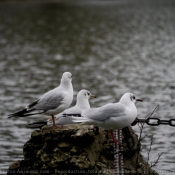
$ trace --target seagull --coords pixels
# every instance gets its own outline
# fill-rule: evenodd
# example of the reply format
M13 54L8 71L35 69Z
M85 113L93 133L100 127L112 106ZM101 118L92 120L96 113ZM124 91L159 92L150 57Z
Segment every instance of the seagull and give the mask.
M113 133L113 129L121 129L128 126L129 125L134 121L137 116L137 109L135 105L136 101L142 101L141 99L137 99L135 95L131 93L125 93L121 98L119 102L117 103L109 103L101 107L97 108L91 108L86 110L82 112L81 117L77 117L71 116L72 122L75 123L80 122L84 124L94 125L100 127L101 127L107 130L110 130L113 140L116 144L120 142L117 140L116 139Z
M77 117L80 116L83 111L88 109L90 108L89 99L92 98L96 98L96 96L90 93L90 91L83 89L77 94L77 98L76 105L70 108L69 108L55 116L55 124L57 125L61 125L72 124L72 122L69 116L69 114L73 114L77 116ZM45 125L52 125L53 123L53 119L51 118L44 122L36 122L28 125L36 126L37 127L41 127Z
M15 113L9 115L9 118L14 117L24 117L32 115L41 114L45 113L44 114L52 116L53 122L53 126L57 126L55 124L54 115L60 113L66 109L70 106L73 100L73 93L72 78L72 74L69 72L64 72L61 79L60 85L52 90L49 91L44 94L36 100L29 104L22 110ZM37 111L39 112L34 112Z

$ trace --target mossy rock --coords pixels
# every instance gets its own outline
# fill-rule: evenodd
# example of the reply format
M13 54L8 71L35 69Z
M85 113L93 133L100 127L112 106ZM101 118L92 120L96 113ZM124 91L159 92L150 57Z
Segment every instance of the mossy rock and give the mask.
M114 149L113 149L111 136L109 132L91 125L68 125L61 127L57 128L50 126L45 126L40 130L36 130L32 132L30 140L25 143L23 150L24 160L17 161L12 164L9 168L9 170L15 170L13 171L23 170L27 170L48 171L49 174L69 174L68 171L60 172L63 170L76 171L80 174L114 174ZM134 132L130 126L130 132L133 138L135 144L134 144L132 149L128 147L128 141L124 132L123 135L123 142L124 150L123 154L124 158L124 171L129 173L125 174L133 174L134 170L142 171L145 169L149 169L152 175L158 175L155 171L151 170L149 164L145 162L141 154L137 152L137 148L136 146L138 142L137 136ZM136 160L136 153L138 156L138 162L141 164L133 163L137 161ZM109 171L106 173L107 169ZM31 175L33 174L29 173Z

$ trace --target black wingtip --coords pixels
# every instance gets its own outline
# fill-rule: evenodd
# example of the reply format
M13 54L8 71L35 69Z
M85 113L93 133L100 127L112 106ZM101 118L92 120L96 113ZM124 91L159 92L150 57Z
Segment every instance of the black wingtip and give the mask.
M22 110L12 114L7 115L10 116L7 118L18 117L24 117L24 114L28 112L26 108Z
M41 124L42 125L47 125L47 122L36 122L28 124L29 125Z
M29 113L35 110L30 110L24 109L15 113L7 115L10 116L7 118L18 117L25 117L38 114L41 114L46 113L44 111L35 113Z
M19 116L14 113L15 114L10 114L9 113L8 118L19 117L21 116Z
M43 126L47 125L47 122L34 122L36 123L32 123L28 124L28 127L31 128L40 128L40 130Z

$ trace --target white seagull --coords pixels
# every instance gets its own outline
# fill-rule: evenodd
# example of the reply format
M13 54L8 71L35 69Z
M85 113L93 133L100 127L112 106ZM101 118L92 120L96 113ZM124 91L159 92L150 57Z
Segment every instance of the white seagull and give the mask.
M91 108L84 111L83 111L81 115L83 117L71 117L73 123L74 122L75 123L80 122L84 124L88 124L93 125L104 128L104 129L112 131L111 132L113 140L115 143L120 142L114 137L113 133L113 129L121 129L128 126L134 121L137 116L137 109L135 105L135 102L138 101L142 101L141 99L137 99L135 95L131 93L125 93L121 98L119 102L117 103L110 103L98 108Z
M73 123L70 117L69 118L69 114L73 114L79 116L81 116L81 113L85 110L89 109L90 108L89 99L92 98L96 98L96 96L91 94L88 90L82 89L84 90L79 91L78 95L77 93L77 98L76 105L70 108L69 108L55 116L54 118L56 126L57 125L62 125L71 124ZM38 122L30 124L29 125L35 126L37 127L41 127L45 125L52 125L53 123L53 119L51 118L44 122Z
M44 113L44 114L52 116L53 122L53 126L55 126L54 115L60 113L66 109L71 105L73 98L73 93L72 78L72 74L69 72L64 72L61 79L60 85L52 90L49 91L44 94L36 100L28 105L22 110L15 113L9 115L9 118L14 117L24 117L32 115L40 114ZM39 111L35 113L32 113L36 111Z

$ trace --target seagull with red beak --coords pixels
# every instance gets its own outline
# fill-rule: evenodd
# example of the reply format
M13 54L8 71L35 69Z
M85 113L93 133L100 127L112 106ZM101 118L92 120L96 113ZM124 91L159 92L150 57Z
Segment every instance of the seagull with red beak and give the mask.
M128 126L134 121L137 116L137 109L135 105L136 102L139 101L143 101L140 99L136 98L136 96L134 94L130 93L125 93L121 98L119 102L117 103L110 103L98 108L91 108L84 111L83 111L81 115L83 117L75 117L73 116L71 117L73 122L75 123L79 122L85 124L93 125L104 128L105 129L110 131L112 135L113 140L117 145L117 141L119 144L119 141L114 137L113 130L120 129L124 128Z

